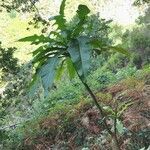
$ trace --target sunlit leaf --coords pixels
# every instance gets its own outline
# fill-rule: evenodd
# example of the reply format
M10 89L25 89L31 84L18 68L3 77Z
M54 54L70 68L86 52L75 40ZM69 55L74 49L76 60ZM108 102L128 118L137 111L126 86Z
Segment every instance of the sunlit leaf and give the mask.
M39 51L39 53L37 53L34 57L32 62L35 63L36 63L42 59L45 58L47 58L52 55L52 56L56 54L61 51L65 50L65 48L55 47L47 47L47 48L43 50L42 48L41 50L43 51Z
M66 0L63 0L61 3L59 14L63 16L64 16L64 14L65 4Z
M103 109L104 111L112 115L115 115L115 113L111 107L109 106L104 106Z
M64 18L64 16L60 15L58 15L54 17L55 23L53 24L58 26L58 29L63 30L66 28L66 23L65 25L66 21Z
M66 60L67 68L70 80L71 79L73 79L74 78L76 73L72 60L68 57Z
M37 55L38 53L44 51L46 49L47 45L43 46L41 46L32 52L33 56Z
M54 40L49 38L50 37L46 37L43 35L35 35L37 34L30 36L17 40L20 42L31 42L31 44L35 44L36 45L40 43L43 43L54 42Z
M128 109L130 105L131 107L131 105L135 103L133 102L129 101L131 102L127 102L121 103L118 107L118 109L117 116L120 117L124 111Z

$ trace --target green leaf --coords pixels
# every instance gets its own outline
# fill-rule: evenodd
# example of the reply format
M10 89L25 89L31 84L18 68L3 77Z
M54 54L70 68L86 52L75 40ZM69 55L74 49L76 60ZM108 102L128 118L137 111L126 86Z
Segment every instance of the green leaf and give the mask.
M117 52L124 54L128 56L130 56L130 53L126 50L123 48L116 46L110 46L109 48L116 51Z
M94 48L101 48L106 47L106 44L102 41L98 39L93 39L89 42L93 47Z
M129 102L125 102L120 104L118 108L117 117L120 117L124 111L128 109L130 105L131 107L131 105L135 103L130 101Z
M30 36L17 40L20 42L33 42L30 44L35 44L36 45L40 43L43 43L54 42L54 40L49 38L50 37L44 37L46 36L42 35L39 36L35 34L35 35Z
M35 63L36 63L42 59L44 58L48 58L50 56L59 53L57 52L62 52L66 49L65 48L55 47L48 47L45 49L39 49L42 51L38 51L40 52L36 54L38 55L35 55L32 62Z
M89 8L85 5L79 5L78 8L77 13L79 17L79 19L83 20L81 19L85 18L85 16L87 16L90 12Z
M29 89L28 87L29 91L28 94L29 92L29 97L32 98L36 92L38 88L39 88L41 83L40 82L40 78L36 73L32 78L32 80L30 84L29 85Z
M46 64L43 65L37 73L41 78L42 83L44 90L45 96L47 96L52 85L55 77L56 69L56 65L58 64L58 60L59 60L57 55L53 57L48 59L46 63Z
M64 38L60 33L53 31L52 32L51 30L50 35L53 35L60 39L62 42L62 46L63 44ZM58 42L58 44L59 44L59 43Z
M47 47L47 45L43 46L41 46L32 52L33 56L37 55L38 53L44 51Z
M83 30L84 29L83 26L85 22L84 20L80 20L80 21L76 26L72 33L71 37L73 38L78 36Z
M62 30L66 29L66 20L65 20L63 15L58 15L54 17L55 23L52 25L58 25L58 28L56 28Z
M110 106L104 106L103 108L105 112L106 112L112 115L113 117L115 114L115 112L113 110Z
M66 1L67 0L63 0L61 4L59 14L63 16L64 16L65 3Z
M82 66L83 74L86 76L89 70L90 66L90 59L92 50L90 45L88 44L89 40L89 38L84 36L82 36L78 38L80 54Z
M76 69L76 70L80 76L81 77L85 78L87 74L90 67L90 62L91 48L89 44L88 45L89 38L84 36L83 36L73 40L70 43L69 48L68 46L68 51L71 57L72 62L73 62Z
M69 58L66 59L67 68L70 80L71 79L73 79L74 78L76 73L72 60Z
M122 122L117 119L116 126L117 130L119 134L121 134L125 131L124 130L123 131L124 127L122 123Z
M80 21L79 22L74 29L72 33L72 37L77 37L83 30L84 29L83 26L85 22L85 19L90 11L87 6L83 5L79 5L78 8L77 13Z
M64 70L65 69L64 64L64 59L61 63L61 64L58 68L56 74L56 80L60 80Z

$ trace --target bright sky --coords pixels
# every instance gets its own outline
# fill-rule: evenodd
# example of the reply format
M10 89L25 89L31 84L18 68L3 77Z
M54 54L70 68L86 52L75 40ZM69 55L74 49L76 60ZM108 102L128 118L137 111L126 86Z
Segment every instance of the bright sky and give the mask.
M110 19L112 19L117 22L123 25L128 25L134 23L135 19L139 16L139 12L137 8L132 6L133 2L133 0L107 0L103 8L102 7L102 11L100 7L98 11L100 12L101 16L102 17Z
M99 3L97 7L95 8L96 12L100 12L100 16L103 18L109 19L113 19L116 22L122 25L128 25L133 24L136 18L138 18L139 14L139 12L137 8L133 6L132 5L134 1L135 0L102 0L101 2L99 1ZM49 8L48 9L49 11L55 13L53 12L58 13L56 8L59 6L62 0L56 0L52 1L55 3L51 3L50 1L44 0L40 0L41 2L41 4L39 2L39 8L43 2L43 1L47 1L46 6L43 7L43 12L44 16L49 17L46 15L49 13L44 11L48 10L44 8ZM86 0L89 1L91 3L97 3L98 1L96 0ZM71 1L75 1L77 0L73 0ZM51 8L49 7L50 5L51 7Z
M137 8L133 6L132 5L134 1L135 0L101 0L103 1L98 3L98 0L89 0L90 3L97 3L98 5L96 9L95 7L96 12L100 12L100 16L103 18L110 19L112 19L118 23L122 25L128 25L133 24L136 18L138 18L139 14L139 12ZM61 2L61 0L53 0L54 3L51 3L47 4L48 6L44 6L44 8L48 7L50 12L52 11L53 13L58 11L56 11ZM43 9L44 14L46 14L45 16L48 17L47 14L48 14L47 12L45 13L45 10L47 9ZM40 0L41 2L42 4L43 2L44 1L49 1L45 0ZM49 6L50 4L53 9L51 9L49 8ZM72 0L72 2L75 1L79 1L77 0ZM39 5L40 7L40 4Z

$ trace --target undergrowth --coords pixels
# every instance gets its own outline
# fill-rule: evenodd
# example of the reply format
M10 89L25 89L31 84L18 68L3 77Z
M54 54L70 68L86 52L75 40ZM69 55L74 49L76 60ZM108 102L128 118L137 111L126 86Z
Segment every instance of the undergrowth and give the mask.
M72 81L72 85L65 83L59 83L58 87L52 91L47 99L42 99L39 101L33 103L33 110L30 117L31 119L23 123L17 124L8 128L4 131L1 131L3 141L4 150L7 149L38 149L39 144L43 149L43 145L51 146L54 148L66 148L70 146L75 147L80 149L84 147L89 147L93 146L98 141L103 141L104 145L110 141L109 136L101 129L93 122L94 121L102 122L93 117L93 115L97 114L88 94L84 92L83 88L77 78ZM93 78L89 77L92 80L89 80L91 85L97 85L94 89L98 96L103 103L104 106L111 106L111 101L117 92L116 98L121 101L134 100L140 99L140 97L136 97L137 95L135 91L141 92L143 86L149 82L149 65L141 70L135 71L135 68L129 67L123 68L121 72L127 72L124 75L124 81L122 76L122 78L118 77L120 73L115 74L110 71L103 72L103 76L101 73L101 70L97 69L94 73ZM135 143L133 137L128 147L129 150L135 147ZM90 115L94 120L93 121L92 126L87 123L91 123L91 120L86 120ZM104 141L99 136L105 137L108 140ZM146 145L138 143L140 148ZM91 140L95 142L92 144L87 143L92 141ZM141 131L139 130L136 132L143 132L143 128ZM100 84L99 80L104 81ZM125 125L127 130L128 130L128 126ZM82 122L86 121L86 125ZM100 143L96 145L100 147ZM128 132L129 136L132 133ZM119 94L117 93L123 91L123 92ZM92 110L89 112L90 108ZM61 143L56 143L59 141Z

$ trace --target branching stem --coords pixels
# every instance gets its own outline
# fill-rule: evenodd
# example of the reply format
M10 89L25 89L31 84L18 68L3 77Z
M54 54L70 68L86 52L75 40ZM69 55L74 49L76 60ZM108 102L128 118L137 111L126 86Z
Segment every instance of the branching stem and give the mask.
M115 132L113 133L110 129L106 121L106 117L103 110L102 106L100 105L95 95L86 82L84 81L83 80L79 74L77 73L79 78L85 87L86 89L89 93L94 102L98 109L103 119L104 126L107 131L111 136L114 142L116 149L116 150L120 150L120 149L116 133L116 118L115 120L114 127L115 125L114 129L115 127Z

